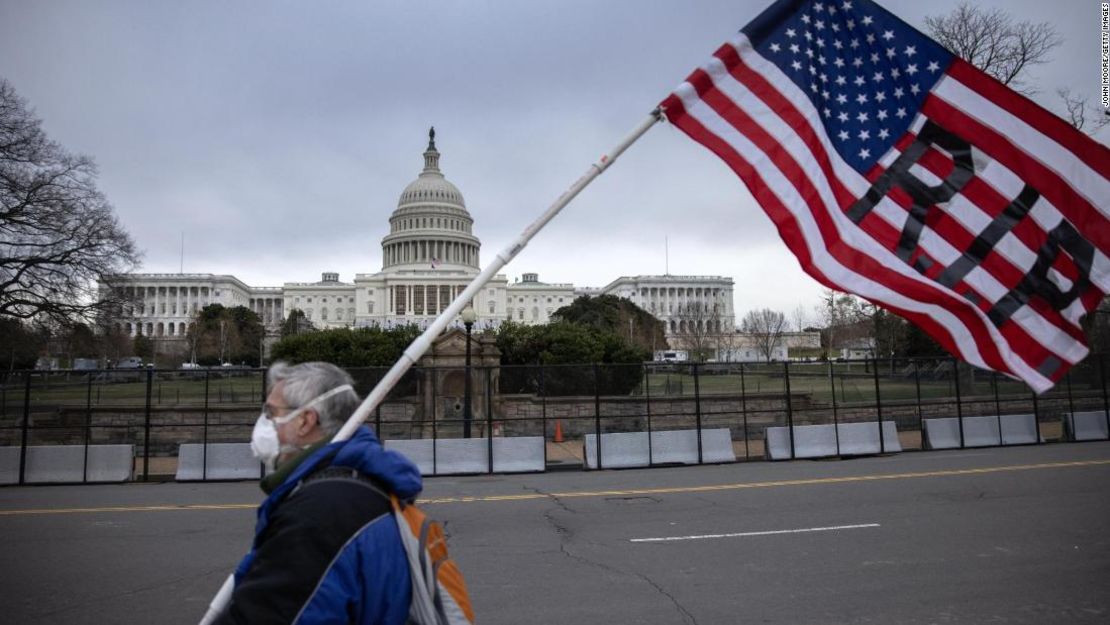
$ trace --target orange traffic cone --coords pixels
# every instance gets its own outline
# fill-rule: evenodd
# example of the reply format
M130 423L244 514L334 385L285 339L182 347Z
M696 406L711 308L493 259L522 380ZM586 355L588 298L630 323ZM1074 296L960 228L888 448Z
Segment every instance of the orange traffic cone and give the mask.
M553 442L558 443L564 442L564 440L561 425L561 421L557 420L555 428L554 438Z

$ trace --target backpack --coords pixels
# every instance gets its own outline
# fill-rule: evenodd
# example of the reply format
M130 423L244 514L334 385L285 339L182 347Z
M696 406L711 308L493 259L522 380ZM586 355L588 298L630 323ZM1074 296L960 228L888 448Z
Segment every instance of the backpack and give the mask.
M409 563L412 582L412 598L408 622L418 625L473 625L474 614L461 572L448 555L446 537L440 524L429 519L419 507L412 503L403 502L391 493L390 498L404 549Z

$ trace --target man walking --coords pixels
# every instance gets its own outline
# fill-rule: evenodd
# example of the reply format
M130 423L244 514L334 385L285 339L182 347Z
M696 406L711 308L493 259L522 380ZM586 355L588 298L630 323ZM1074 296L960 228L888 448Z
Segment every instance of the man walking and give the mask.
M331 444L330 439L360 402L348 374L332 364L317 362L289 365L278 361L268 371L269 394L252 436L252 451L273 470L260 483L268 497L259 508L254 544L235 572L235 586L230 602L216 622L221 624L332 623L403 625L408 617L412 593L409 565L388 494L411 501L423 489L419 470L402 455L384 449L372 431L363 425L348 441Z

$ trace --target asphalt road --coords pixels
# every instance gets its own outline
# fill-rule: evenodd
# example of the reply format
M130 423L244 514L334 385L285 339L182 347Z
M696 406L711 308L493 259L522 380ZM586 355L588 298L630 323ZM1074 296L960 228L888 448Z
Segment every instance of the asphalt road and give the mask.
M482 624L557 623L780 623L784 624L883 623L1110 623L1110 442L907 454L842 461L805 461L641 470L436 478L426 481L427 512L446 523L453 555L463 568ZM213 593L247 546L260 493L254 483L0 487L0 620L6 623L196 623Z

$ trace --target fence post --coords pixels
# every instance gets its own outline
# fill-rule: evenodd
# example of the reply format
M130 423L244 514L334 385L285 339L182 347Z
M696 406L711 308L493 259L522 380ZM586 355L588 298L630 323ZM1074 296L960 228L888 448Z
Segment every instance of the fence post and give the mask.
M592 364L593 369L595 388L595 434L596 446L595 450L596 458L596 464L599 471L602 467L601 432L600 409L600 387L599 366L596 362Z
M918 431L919 435L921 449L924 449L923 417L921 393L919 371L919 362L917 359L913 359L916 400L916 407L918 415L919 427Z
M488 471L491 475L494 471L493 442L493 415L492 392L492 367L484 367L486 375L486 398L485 405L487 417L487 440L488 462Z
M698 464L703 464L703 459L702 426L701 419L700 396L700 388L699 363L693 363L693 370L695 397L695 409L698 456Z
M651 370L649 364L642 364L644 372L645 406L647 425L648 439L649 467L653 465L653 460L654 456L653 452L650 402L651 398L650 393L650 374Z
M745 461L750 461L749 436L748 419L746 407L746 386L744 370L744 364L740 363L741 398L741 406L744 429L745 453Z
M88 455L91 433L91 406L92 384L93 375L90 370L87 374L88 381L87 385L86 404L86 419L84 437L84 447L83 472L82 483L87 483Z
M432 367L421 369L422 374L427 375L425 372L430 370L431 374L432 396L433 394L431 419L432 427L432 447L433 475L438 474L438 430L436 418L435 403L435 396L437 392L436 375L436 369ZM465 414L472 414L472 406L464 406ZM469 421L463 426L467 429L464 436L469 437L469 428L470 426ZM473 398L468 392L465 402L472 402ZM468 377L473 374L468 366L465 372ZM418 386L422 391L425 385L422 384ZM425 410L425 416L428 410Z
M1041 427L1039 418L1038 399L1036 392L1031 392L1034 415L1034 421L1036 430L1037 444L1041 444L1044 442L1042 439Z
M1004 445L1003 439L1000 401L998 387L998 375L996 371L992 371L992 387L996 408L996 419L999 431L999 447Z
M209 396L210 370L205 368L204 391L204 402L203 419L202 442L202 481L207 480L207 454L208 438L209 416Z
M1108 399L1107 384L1105 365L1106 354L1099 354L1099 363L1101 384L1104 406L1104 413L1106 417L1107 427L1108 432L1110 432L1110 399Z
M153 369L149 368L146 371L146 397L144 421L144 443L143 476L143 481L148 481L149 477L149 442L151 422L152 385L153 379Z
M795 458L795 451L794 428L793 420L788 360L783 362L784 368L785 397L788 425L788 430L790 445L791 459Z
M831 359L828 361L829 377L832 394L832 404L834 423L834 433L836 445L836 452L838 457L840 455L839 436L838 412L835 394L835 380L833 362Z
M1072 422L1074 425L1074 418L1075 412L1072 389L1071 378L1071 371L1069 370L1065 377L1069 411L1072 416Z
M25 484L25 475L27 448L27 443L29 423L30 409L31 379L32 375L32 371L25 371L25 392L23 412L23 417L21 429L21 444L19 474L19 484Z
M964 426L962 412L961 396L960 391L958 359L952 358L956 399L956 404L960 438L960 448L965 449Z
M541 359L539 363L539 392L541 400L541 431L544 438L543 452L544 454L543 459L544 465L546 468L548 457L547 452L546 435L547 431L546 426L547 421L546 410L545 375L545 370ZM553 433L552 441L555 438Z
M873 372L874 384L875 386L877 419L879 431L880 447L880 453L885 453L885 436L883 426L883 422L881 402L879 376L878 372L879 368L878 358L874 358Z

